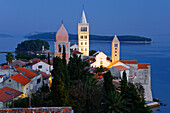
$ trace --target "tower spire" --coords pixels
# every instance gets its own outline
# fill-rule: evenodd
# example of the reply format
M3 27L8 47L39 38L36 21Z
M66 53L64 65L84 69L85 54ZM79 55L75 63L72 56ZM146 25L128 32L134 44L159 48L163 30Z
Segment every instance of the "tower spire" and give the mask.
M85 15L84 9L83 7L82 17L80 23L83 24L87 24L86 16Z

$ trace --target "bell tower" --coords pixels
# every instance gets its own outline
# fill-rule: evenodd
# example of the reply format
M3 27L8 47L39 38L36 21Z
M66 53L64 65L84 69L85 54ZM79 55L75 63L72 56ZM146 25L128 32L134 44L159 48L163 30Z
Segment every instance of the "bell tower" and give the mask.
M120 43L116 35L115 35L112 42L112 50L111 48L112 52L112 62L118 61L120 58Z
M55 56L62 58L62 55L65 50L66 55L66 59L67 63L68 63L70 56L70 45L68 32L66 30L63 24L62 24L57 33L56 32L56 37L55 48L54 46L55 50L54 55Z
M83 9L82 17L80 23L78 23L78 41L79 51L83 53L83 56L89 56L89 23L87 23L87 22L84 10Z

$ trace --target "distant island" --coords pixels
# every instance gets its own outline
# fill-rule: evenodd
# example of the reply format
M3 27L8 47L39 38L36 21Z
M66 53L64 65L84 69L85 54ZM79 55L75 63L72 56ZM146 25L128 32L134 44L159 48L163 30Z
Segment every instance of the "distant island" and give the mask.
M14 37L14 36L7 34L0 34L0 38L10 38Z
M120 41L126 43L151 43L152 41L152 39L150 38L138 36L126 35L122 35L124 36L117 36L119 40ZM53 41L57 40L55 38L56 32L45 32L47 33L42 33L31 35L24 36L26 37L24 38L33 39L40 39L49 41ZM115 36L104 36L94 35L90 35L90 39L88 40L93 41L112 41L114 37ZM74 41L78 40L78 35L76 34L69 34L69 39L70 41Z

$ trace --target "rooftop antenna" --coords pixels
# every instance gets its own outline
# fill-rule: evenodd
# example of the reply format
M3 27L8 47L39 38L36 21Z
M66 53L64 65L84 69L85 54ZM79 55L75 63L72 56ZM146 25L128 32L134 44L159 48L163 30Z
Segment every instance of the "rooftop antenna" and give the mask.
M84 9L84 3L83 5L83 11Z

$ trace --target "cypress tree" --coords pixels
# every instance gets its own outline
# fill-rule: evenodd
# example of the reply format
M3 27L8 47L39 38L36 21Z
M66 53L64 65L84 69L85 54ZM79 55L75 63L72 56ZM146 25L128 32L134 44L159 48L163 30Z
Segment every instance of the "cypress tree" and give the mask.
M63 69L65 69L62 61L61 58L57 57L54 57L53 60L53 68L54 68L51 72L51 73L53 77L51 89L51 95L53 102L54 105L57 106L64 106L68 104L68 90L67 92L66 87L65 80L64 71L67 71Z
M48 52L48 64L51 65L50 60L50 54Z
M108 72L103 75L104 79L104 83L102 84L104 84L104 88L107 95L108 95L112 92L115 91L115 88L113 84L112 83L113 78L109 70Z
M152 111L147 107L145 107L145 101L143 97L140 97L139 92L138 94L137 89L132 83L128 83L127 80L126 74L124 70L123 75L123 76L121 80L121 92L122 98L128 100L129 104L127 106L128 109L129 107L130 113L134 112L132 113L151 113Z

